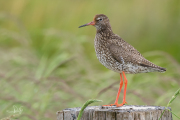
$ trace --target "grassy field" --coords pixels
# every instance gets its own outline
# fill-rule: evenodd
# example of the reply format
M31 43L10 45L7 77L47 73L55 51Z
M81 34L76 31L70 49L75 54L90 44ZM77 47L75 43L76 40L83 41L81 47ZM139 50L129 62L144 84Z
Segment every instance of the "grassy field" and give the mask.
M151 73L131 75L127 75L128 82L127 93L127 101L129 105L151 105L166 106L174 93L180 87L180 8L180 0L154 0L148 1L140 0L132 1L122 0L117 2L108 0L99 1L95 0L88 1L78 0L77 1L69 0L64 1L60 0L0 0L0 86L0 119L13 115L18 113L10 113L15 105L18 109L22 106L23 111L17 118L25 120L51 120L56 119L56 112L65 108L78 107L82 106L85 101L92 98L103 100L103 103L97 103L94 105L100 105L113 103L119 86L119 74L111 71L102 66L97 59L95 54L94 47L95 28L91 27L87 27L79 29L78 26L92 21L95 14L103 13L109 17L114 33L118 34L125 40L141 52L145 58L160 66L167 68L167 72L163 73ZM174 113L180 116L180 97L178 96L171 106ZM119 99L122 100L122 93ZM174 120L178 119L173 116Z

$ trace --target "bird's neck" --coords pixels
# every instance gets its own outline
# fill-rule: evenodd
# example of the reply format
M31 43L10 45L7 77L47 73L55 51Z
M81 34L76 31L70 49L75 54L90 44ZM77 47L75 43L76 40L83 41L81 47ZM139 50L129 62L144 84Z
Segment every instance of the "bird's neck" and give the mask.
M96 29L96 33L100 33L109 34L114 34L112 30L110 25L106 26L98 27Z
M101 34L101 36L105 36L104 37L113 35L114 34L111 28L111 26L107 26L109 27L105 27L103 28L97 29L96 33L99 34Z

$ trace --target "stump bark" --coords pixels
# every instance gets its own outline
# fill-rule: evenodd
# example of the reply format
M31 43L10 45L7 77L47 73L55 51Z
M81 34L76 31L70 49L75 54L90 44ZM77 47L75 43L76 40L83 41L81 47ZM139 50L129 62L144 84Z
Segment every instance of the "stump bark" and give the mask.
M166 107L156 106L139 106L129 105L125 105L121 107L110 106L112 107L93 106L90 106L85 109L82 116L81 120L158 120L165 108ZM68 108L61 111L59 111L55 114L57 114L57 120L77 120L78 115L81 108ZM172 113L167 110L166 109L160 120L172 120ZM167 108L170 109L172 108Z

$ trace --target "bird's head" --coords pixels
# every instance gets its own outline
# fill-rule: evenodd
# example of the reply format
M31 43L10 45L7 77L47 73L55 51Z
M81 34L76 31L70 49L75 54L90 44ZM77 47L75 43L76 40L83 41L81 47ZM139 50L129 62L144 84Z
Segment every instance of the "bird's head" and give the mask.
M107 29L105 28L110 27L109 20L107 16L103 14L99 14L95 15L95 16L92 22L79 26L79 28L91 25L95 26L97 30Z

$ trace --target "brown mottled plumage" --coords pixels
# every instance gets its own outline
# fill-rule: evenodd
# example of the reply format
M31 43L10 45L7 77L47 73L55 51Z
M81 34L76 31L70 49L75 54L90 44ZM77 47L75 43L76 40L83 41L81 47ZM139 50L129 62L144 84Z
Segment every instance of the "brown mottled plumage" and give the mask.
M102 14L99 14L94 17L94 18L95 26L97 30L96 36L94 41L95 43L94 47L95 47L96 54L99 61L107 68L119 73L122 73L123 70L125 73L129 73L133 74L136 73L155 72L162 72L166 71L166 69L158 66L145 59L136 49L125 41L119 36L113 33L109 20L107 16ZM100 18L100 22L99 20Z
M93 21L87 24L80 26L81 27L88 26L86 25L91 25L95 26L97 31L96 34L94 42L94 45L97 57L100 62L107 68L116 72L120 73L121 78L123 73L123 75L125 79L125 85L127 85L126 83L127 81L124 73L136 74L137 73L157 72L163 72L167 70L154 64L146 59L132 46L125 41L119 36L113 33L109 20L107 16L103 14L99 14L94 17ZM121 106L127 102L124 99L122 104L117 104L118 98L116 98L116 103L111 105ZM121 84L120 88L120 90L122 86ZM118 94L119 96L119 91Z

